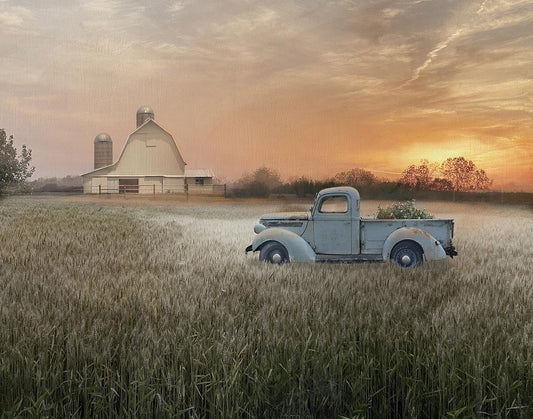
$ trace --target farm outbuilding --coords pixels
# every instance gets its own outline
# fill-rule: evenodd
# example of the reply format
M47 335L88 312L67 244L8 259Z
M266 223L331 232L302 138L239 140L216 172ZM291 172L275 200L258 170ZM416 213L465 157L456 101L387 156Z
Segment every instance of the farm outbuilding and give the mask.
M189 191L197 193L214 193L213 172L208 169L187 169L183 155L171 134L163 128L155 121L153 110L147 106L142 106L137 112L137 127L129 136L116 162L112 164L112 140L108 134L99 134L94 140L95 154L95 170L82 175L85 193L184 193Z

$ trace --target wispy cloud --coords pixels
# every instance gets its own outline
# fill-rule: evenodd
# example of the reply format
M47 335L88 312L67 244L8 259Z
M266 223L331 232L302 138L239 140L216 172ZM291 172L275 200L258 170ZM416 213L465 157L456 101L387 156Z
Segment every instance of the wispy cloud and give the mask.
M461 35L463 31L462 29L458 29L444 40L440 42L428 53L426 58L422 65L416 68L414 72L412 77L406 83L401 86L404 87L418 79L423 71L427 69L436 58L441 51L446 48L457 38Z

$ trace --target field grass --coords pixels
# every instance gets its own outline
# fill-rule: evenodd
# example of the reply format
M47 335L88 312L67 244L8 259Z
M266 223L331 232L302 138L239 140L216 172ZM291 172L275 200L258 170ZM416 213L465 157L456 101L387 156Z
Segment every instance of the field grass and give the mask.
M527 207L419 202L436 216L456 218L455 242L460 257L414 270L401 270L389 264L264 265L243 251L253 238L252 228L261 213L286 209L305 209L308 204L250 203L219 200L215 202L151 201L120 199L13 197L0 201L0 405L2 417L28 416L49 417L169 416L202 417L477 417L494 416L529 417L533 416L533 212ZM375 214L378 202L363 202L362 215Z

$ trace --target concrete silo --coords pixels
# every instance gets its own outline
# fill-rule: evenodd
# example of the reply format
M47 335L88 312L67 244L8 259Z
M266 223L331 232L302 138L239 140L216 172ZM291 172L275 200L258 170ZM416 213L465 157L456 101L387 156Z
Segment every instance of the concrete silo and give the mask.
M97 169L101 167L107 166L112 164L113 153L112 152L112 140L110 136L106 133L101 133L95 137L94 142L94 169Z
M140 126L149 119L155 120L154 119L154 113L153 109L149 106L141 106L137 111L136 118L137 128Z

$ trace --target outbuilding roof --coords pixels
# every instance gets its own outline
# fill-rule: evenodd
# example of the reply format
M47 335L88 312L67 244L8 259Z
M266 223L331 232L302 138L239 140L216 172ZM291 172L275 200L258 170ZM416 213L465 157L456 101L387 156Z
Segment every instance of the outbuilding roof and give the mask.
M186 177L205 178L214 178L215 176L213 172L209 169L191 169L185 168L185 175Z

